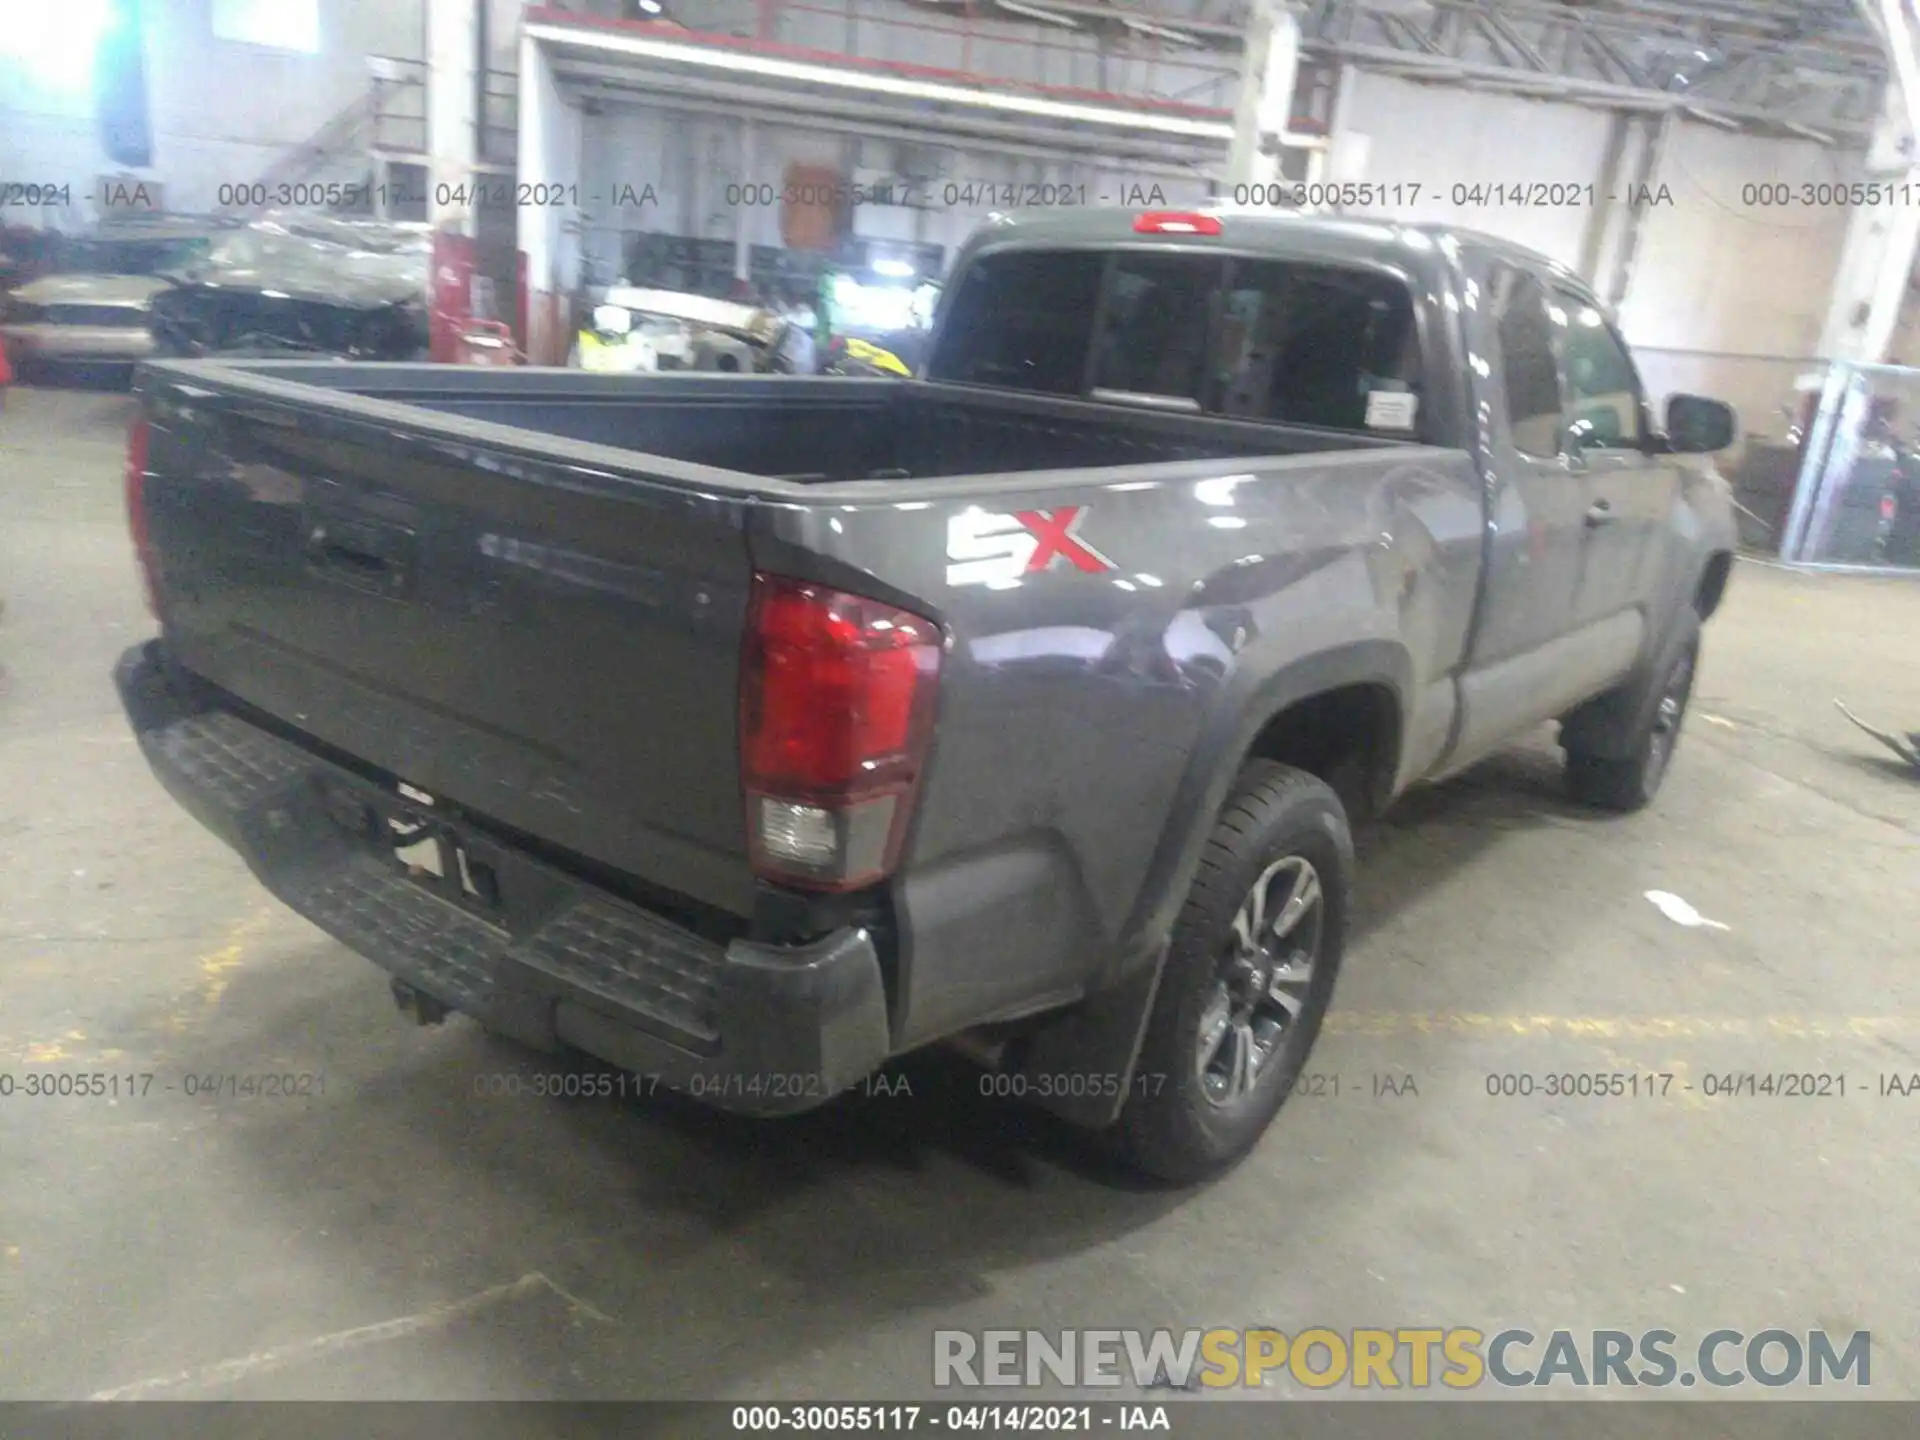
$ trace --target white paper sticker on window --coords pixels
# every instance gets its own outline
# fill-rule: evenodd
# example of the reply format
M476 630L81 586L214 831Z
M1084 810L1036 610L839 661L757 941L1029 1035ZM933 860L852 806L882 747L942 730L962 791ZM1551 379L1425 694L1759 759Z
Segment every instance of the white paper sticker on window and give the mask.
M1414 430L1419 396L1406 392L1372 391L1367 396L1365 423L1369 429Z

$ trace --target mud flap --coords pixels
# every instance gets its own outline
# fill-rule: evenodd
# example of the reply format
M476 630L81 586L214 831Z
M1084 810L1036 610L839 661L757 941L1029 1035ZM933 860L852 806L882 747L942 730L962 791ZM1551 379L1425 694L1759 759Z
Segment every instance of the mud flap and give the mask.
M1136 965L1117 983L1090 996L1023 1041L1015 1072L1026 1080L1024 1092L1039 1107L1077 1126L1104 1130L1117 1120L1133 1087L1135 1066L1164 966L1166 948L1164 944L1148 960Z

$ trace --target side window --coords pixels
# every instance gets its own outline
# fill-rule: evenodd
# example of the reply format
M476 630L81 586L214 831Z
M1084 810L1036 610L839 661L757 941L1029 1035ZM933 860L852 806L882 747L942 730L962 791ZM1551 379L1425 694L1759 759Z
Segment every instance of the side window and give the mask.
M1420 393L1420 352L1411 299L1400 280L1371 272L1280 261L1235 261L1225 298L1222 329L1211 378L1218 411L1232 417L1361 432L1409 435L1417 430Z
M1035 251L982 256L966 268L928 367L929 378L1061 395L1079 395L1083 384L1096 302L1105 265L1105 254L1093 251Z
M1092 384L1098 390L1191 400L1198 407L1213 296L1223 275L1218 259L1190 255L1122 254L1113 257L1097 340Z
M1637 448L1643 439L1641 386L1629 356L1600 311L1576 294L1555 288L1555 304L1564 315L1563 365L1567 383L1569 424L1589 447Z
M1528 456L1550 460L1560 453L1562 410L1556 327L1546 288L1530 274L1512 269L1501 269L1494 279L1494 311L1510 436L1515 448Z

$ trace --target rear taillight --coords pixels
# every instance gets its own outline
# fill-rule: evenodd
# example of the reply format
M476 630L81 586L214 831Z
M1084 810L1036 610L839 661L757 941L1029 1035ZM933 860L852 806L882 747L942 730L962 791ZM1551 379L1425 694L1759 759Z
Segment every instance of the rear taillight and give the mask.
M741 675L741 757L750 850L755 872L764 878L814 889L847 891L890 874L900 852L931 735L941 649L940 631L933 622L890 605L807 582L756 573L753 583Z
M1201 213L1183 212L1146 212L1136 217L1132 225L1136 233L1218 236L1222 233L1222 223L1218 217Z
M140 569L149 611L156 619L160 619L158 564L151 540L145 492L150 430L150 422L142 413L133 419L128 430L125 477L125 497L130 532Z

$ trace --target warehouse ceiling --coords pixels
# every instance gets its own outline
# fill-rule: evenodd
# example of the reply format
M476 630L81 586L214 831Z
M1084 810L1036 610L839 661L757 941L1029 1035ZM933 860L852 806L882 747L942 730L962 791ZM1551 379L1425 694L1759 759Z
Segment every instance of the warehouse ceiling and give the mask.
M1304 45L1310 60L1342 61L1418 79L1644 112L1680 111L1709 123L1844 144L1863 143L1880 108L1888 68L1879 41L1848 0L1427 0L1308 0L1300 6ZM988 15L1092 33L1121 43L1183 49L1236 50L1246 25L1247 0L906 0L917 8Z

